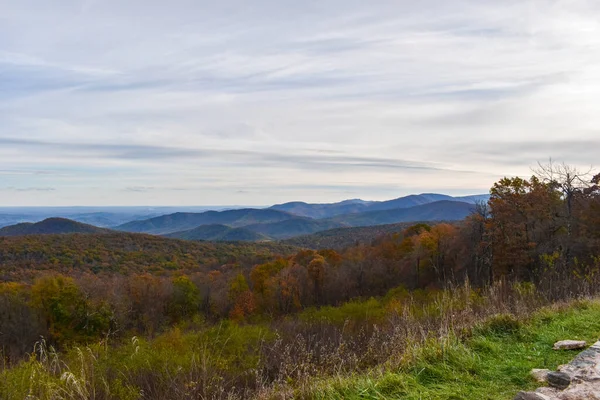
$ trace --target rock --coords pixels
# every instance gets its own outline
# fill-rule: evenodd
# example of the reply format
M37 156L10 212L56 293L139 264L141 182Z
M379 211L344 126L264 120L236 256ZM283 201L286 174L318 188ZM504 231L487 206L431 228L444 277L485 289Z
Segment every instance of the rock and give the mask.
M566 390L560 393L557 397L557 399L562 400L600 400L600 389L598 386L588 382L584 382L574 386L573 384Z
M564 341L559 341L554 344L553 349L556 350L567 350L582 349L586 347L586 342L584 341L568 340L562 340Z
M548 372L546 377L549 386L536 389L534 393L528 392L521 392L514 398L517 400L600 400L600 340L588 348L577 355L570 363L560 366L556 372ZM542 370L532 370L531 375L537 379L538 375L541 378L546 371Z
M536 381L541 382L546 382L548 373L551 371L547 369L533 369L530 373L530 374Z
M548 397L542 394L537 393L533 392L519 392L514 398L513 400L545 400L549 399Z
M547 399L553 399L557 398L557 397L560 392L559 390L554 388L548 387L543 387L536 389L536 391L535 392L543 396Z
M551 386L562 390L567 388L571 382L571 377L567 374L563 372L551 372L547 374L546 380Z

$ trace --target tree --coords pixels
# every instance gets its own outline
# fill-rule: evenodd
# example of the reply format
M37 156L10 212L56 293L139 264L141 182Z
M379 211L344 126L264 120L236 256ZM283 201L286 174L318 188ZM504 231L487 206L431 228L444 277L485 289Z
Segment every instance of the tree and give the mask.
M317 255L310 262L307 267L308 274L311 280L314 290L315 296L315 300L317 304L322 304L323 296L323 287L325 279L327 264L324 257Z
M594 184L591 174L592 168L584 172L573 166L568 165L564 163L555 163L550 159L547 164L538 163L538 167L534 169L536 176L544 183L559 191L565 204L565 216L567 223L567 235L572 236L573 210L577 196L583 193Z
M280 258L272 262L258 265L253 268L250 273L250 279L259 311L264 312L273 312L275 308L274 299L276 289L274 287L274 282L273 278L288 265L288 260Z
M243 320L247 316L254 312L256 307L253 294L250 290L245 277L241 272L234 277L230 284L228 293L230 301L232 305L229 315L231 319L238 321Z
M556 214L565 230L566 235L562 243L562 253L564 257L564 263L567 265L571 264L573 256L574 237L574 229L576 229L576 224L575 215L582 206L586 196L594 190L598 183L593 180L598 180L598 176L594 177L591 174L592 168L586 171L582 171L576 167L562 163L555 163L550 159L547 164L538 163L538 167L534 171L537 177L543 182L559 193L564 204L562 208L562 212Z
M169 306L169 312L173 321L177 322L191 317L197 313L200 307L201 301L201 296L200 291L196 285L186 276L181 276L172 278L173 290Z
M32 351L34 344L41 336L47 336L48 334L43 316L39 309L34 308L30 302L30 294L28 288L23 284L12 282L0 283L0 357L5 357L9 364L18 361L19 359Z
M522 278L532 277L536 273L535 268L537 261L536 250L541 250L540 243L549 243L556 230L553 216L560 205L560 200L552 185L542 182L535 176L528 181L519 177L511 178L505 178L494 184L491 190L489 204L491 215L487 225L492 246L493 278L497 279L501 277Z
M112 311L103 304L93 305L85 297L72 278L59 275L58 276L46 277L36 280L31 289L31 301L33 306L41 309L47 321L48 329L52 339L61 344L82 341L93 338L100 337L110 329Z
M460 243L459 247L462 251L460 256L465 266L465 275L470 281L476 285L492 284L493 273L492 272L492 252L491 239L487 228L491 219L490 209L487 202L477 202L471 215L466 218L464 223L461 227Z

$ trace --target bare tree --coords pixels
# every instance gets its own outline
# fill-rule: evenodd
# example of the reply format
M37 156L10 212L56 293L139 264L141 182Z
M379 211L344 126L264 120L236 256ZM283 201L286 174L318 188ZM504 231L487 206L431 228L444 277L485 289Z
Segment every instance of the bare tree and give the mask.
M538 163L538 167L533 169L536 176L543 182L551 185L552 187L561 192L562 197L565 202L566 208L567 230L569 237L572 233L572 227L573 207L575 198L578 194L582 193L593 185L592 178L593 167L586 171L582 171L576 167L564 163L555 163L551 158L547 164Z
M571 242L573 233L574 215L574 209L577 198L587 193L595 187L595 180L598 180L600 175L593 176L593 166L585 171L571 165L564 163L556 163L550 158L547 164L538 163L538 167L533 169L533 171L539 180L549 185L560 193L565 205L565 215L564 215L567 238L564 249L567 263L571 257Z

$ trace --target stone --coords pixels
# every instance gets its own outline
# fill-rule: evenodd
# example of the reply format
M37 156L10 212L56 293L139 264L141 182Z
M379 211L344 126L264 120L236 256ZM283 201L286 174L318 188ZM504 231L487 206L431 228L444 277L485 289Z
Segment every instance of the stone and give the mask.
M551 371L547 369L533 369L530 373L530 374L536 381L541 382L546 382L548 373Z
M543 387L536 389L536 391L535 392L543 396L547 399L555 399L559 393L560 391L554 388L548 387Z
M563 372L551 372L547 374L546 379L549 385L562 390L568 388L571 383L571 377L567 374Z
M559 400L600 400L600 389L598 386L588 382L584 382L576 386L571 385L566 391L560 392L556 398Z
M520 392L515 399L522 400L600 400L600 340L588 348L577 355L570 363L560 366L556 372L549 372L546 377L549 386L537 388L534 393L539 397L534 396L529 392ZM537 373L541 370L532 370L531 374Z
M569 374L573 380L578 380L592 382L596 382L600 381L600 341L582 352L577 356L570 363L563 366L558 370Z
M581 349L585 348L587 343L585 341L567 340L563 340L555 343L553 347L554 350L572 350Z
M519 392L514 398L513 400L544 400L548 399L548 397L538 393L532 392Z

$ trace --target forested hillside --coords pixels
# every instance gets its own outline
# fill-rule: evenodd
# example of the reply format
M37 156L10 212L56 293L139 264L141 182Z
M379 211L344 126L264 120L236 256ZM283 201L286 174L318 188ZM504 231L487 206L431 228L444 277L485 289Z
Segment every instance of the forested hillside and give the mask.
M114 232L106 234L38 235L0 238L0 281L28 281L47 272L57 272L72 276L77 276L88 273L103 275L107 274L130 275L136 273L152 273L158 275L165 275L187 273L207 273L214 269L228 265L233 268L242 267L248 268L258 263L273 259L280 255L286 255L298 250L292 246L274 243L238 243L234 244L220 243L192 242L165 238L149 235Z
M233 228L225 225L217 224L213 224L209 225L202 225L190 230L180 231L165 235L165 237L187 240L204 241L264 241L270 239L266 236L262 235L245 228Z
M340 215L327 220L349 226L370 226L402 222L419 221L461 220L471 214L474 209L475 205L463 202L444 200L434 202L407 208L398 208L376 211L371 211L359 213Z
M0 236L17 236L43 234L59 234L82 233L108 233L110 230L62 218L49 218L40 222L34 223L23 223L2 228L0 228Z
M315 250L326 249L333 249L338 251L356 245L370 245L376 240L380 239L389 234L400 233L410 226L420 222L406 222L402 223L359 227L350 227L338 228L316 232L312 234L296 236L282 241L282 243ZM437 221L429 221L429 224L435 225Z

